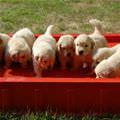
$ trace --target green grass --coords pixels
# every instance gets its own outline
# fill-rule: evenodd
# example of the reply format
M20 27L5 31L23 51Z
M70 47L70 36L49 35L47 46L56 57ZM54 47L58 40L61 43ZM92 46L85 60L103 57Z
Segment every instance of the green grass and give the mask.
M91 116L87 115L83 116L73 115L66 115L60 114L62 115L52 114L48 112L43 112L45 113L31 113L21 114L11 113L7 113L3 114L5 113L0 113L0 120L120 120L120 116L114 115L105 115L101 117L99 116L100 117L96 116Z
M20 28L27 27L31 28L35 33L43 33L48 25L51 24L55 24L54 34L55 33L75 33L88 32L92 32L93 28L88 24L88 20L92 18L96 18L101 20L105 22L104 23L106 27L105 31L107 32L116 33L120 33L120 0L0 0L0 28L1 26L0 32L14 32Z

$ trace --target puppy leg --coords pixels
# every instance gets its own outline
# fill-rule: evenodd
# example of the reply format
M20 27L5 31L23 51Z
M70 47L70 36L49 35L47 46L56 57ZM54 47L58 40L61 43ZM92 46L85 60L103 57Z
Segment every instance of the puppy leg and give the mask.
M5 65L6 63L5 67L8 68L11 66L12 62L11 57L8 55L6 55L5 58Z
M96 76L96 79L101 78L98 76Z
M56 59L51 59L50 62L50 69L53 69L54 68L55 60Z
M84 69L88 67L88 65L85 61L83 64L83 67Z

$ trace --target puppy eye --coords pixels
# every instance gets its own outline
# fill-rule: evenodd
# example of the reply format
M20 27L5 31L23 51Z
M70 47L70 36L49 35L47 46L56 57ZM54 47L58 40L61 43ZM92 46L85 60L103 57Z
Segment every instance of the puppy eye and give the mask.
M19 57L24 58L25 58L25 55L22 55Z
M65 50L64 46L62 49Z
M44 61L45 65L47 62L48 61Z
M38 62L39 57L40 56L36 56L35 58Z
M97 61L96 64L99 64L101 62Z
M88 45L85 45L85 47L88 47Z

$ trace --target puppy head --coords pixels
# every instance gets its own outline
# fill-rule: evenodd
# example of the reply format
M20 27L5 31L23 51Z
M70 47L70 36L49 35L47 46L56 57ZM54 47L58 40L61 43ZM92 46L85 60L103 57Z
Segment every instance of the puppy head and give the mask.
M10 56L12 60L13 61L22 63L27 61L30 57L29 58L29 53L19 51L15 50L16 51L12 51L10 55Z
M103 60L100 64L99 63L95 69L96 77L99 78L109 78L114 76L114 70L109 64L107 60Z
M16 50L10 50L9 53L10 53L10 57L12 61L18 62L18 56L19 52Z
M108 48L99 48L95 53L93 56L93 59L92 68L94 68L103 60L108 58L110 53L110 49Z
M95 45L93 40L87 35L86 34L82 34L80 35L76 38L74 42L75 44L75 52L77 56L83 56L88 54L91 53L94 48L94 44Z
M51 61L49 57L44 55L45 56L41 56L37 55L36 57L35 55L35 62L36 60L40 68L45 70L49 68L50 66Z
M61 37L58 42L57 45L58 52L64 56L65 57L72 57L74 54L75 50L74 46L75 48L74 43L74 38L72 36L68 35L65 35Z
M20 52L18 55L18 59L20 63L27 62L30 58L30 54L25 52Z

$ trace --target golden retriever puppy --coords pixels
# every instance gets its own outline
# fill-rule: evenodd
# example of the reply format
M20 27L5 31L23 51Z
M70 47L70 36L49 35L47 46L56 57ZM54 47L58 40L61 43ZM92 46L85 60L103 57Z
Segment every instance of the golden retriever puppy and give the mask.
M120 76L120 50L118 51L111 56L109 58L102 61L97 65L95 69L96 77L97 78L107 78L116 77Z
M61 65L62 70L66 70L68 68L73 67L74 56L75 54L74 42L74 38L70 35L65 35L61 36L57 43L57 52L59 60L59 61Z
M15 38L19 37L20 38L24 38L24 39L31 48L32 48L33 44L35 39L34 34L29 28L24 28L19 30L11 37Z
M20 63L23 68L26 68L27 67L27 63L30 59L31 61L31 49L29 45L27 43L24 38L20 37L18 37L14 38L16 37L12 38L8 41L7 47L6 45L5 57L6 67L10 67L12 63L12 62L16 62Z
M54 25L50 25L50 27L49 25L45 33L45 34L42 35L38 37L35 41L33 45L32 51L33 57L33 64L34 70L36 74L38 77L42 77L42 73L44 70L48 70L49 68L52 69L55 63L56 51L56 41L52 36L52 32L51 34L53 26Z
M32 60L31 59L31 54L33 43L35 39L34 35L30 29L28 28L24 28L22 29L21 29L15 33L9 41L6 49L5 56L6 66L9 67L10 67L10 66L12 62L16 62L20 63L23 68L26 68L27 66L28 61Z
M105 47L103 48L99 48L95 53L93 56L93 61L92 68L95 68L97 65L98 64L103 60L106 59L112 55L118 50L120 49L120 44L118 44L110 48Z
M95 45L93 40L86 34L82 34L80 35L74 40L75 48L75 56L74 65L74 69L76 69L81 68L79 67L85 68L91 63L92 57L92 53L94 48L94 44Z
M95 27L94 30L94 32L88 36L94 41L95 44L94 49L95 52L98 48L107 47L108 47L108 45L107 41L104 36L103 33L103 31L102 22L96 19L93 19L89 20L89 23Z
M0 34L0 61L1 63L4 57L5 48L10 38L7 34L1 33Z

